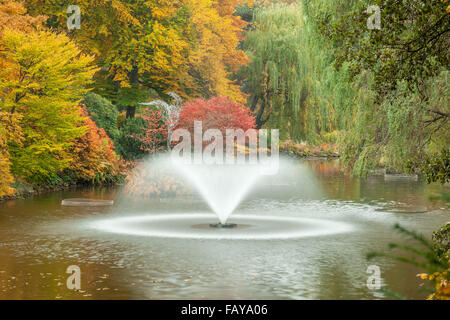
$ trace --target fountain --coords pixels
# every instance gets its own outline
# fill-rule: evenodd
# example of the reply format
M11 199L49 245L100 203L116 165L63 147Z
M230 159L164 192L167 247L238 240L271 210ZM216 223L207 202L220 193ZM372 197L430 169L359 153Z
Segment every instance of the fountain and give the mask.
M348 232L353 229L351 225L340 221L326 220L309 217L274 215L271 208L268 215L264 212L236 213L238 207L246 197L260 189L270 197L271 193L279 198L278 191L287 198L299 193L306 197L312 194L317 195L320 191L309 171L292 164L289 159L281 159L280 172L274 176L264 176L261 164L208 165L202 164L185 164L166 155L148 161L140 168L145 172L151 170L168 177L170 181L185 185L192 195L198 195L201 202L192 197L178 196L169 199L163 203L177 209L159 214L155 208L149 212L149 205L143 200L143 205L137 209L130 209L129 205L122 208L118 206L118 216L89 222L89 226L101 231L119 234L149 237L192 239L262 240L314 237ZM217 218L201 209L192 213L192 208L196 208L202 203L206 203ZM142 179L151 185L151 179ZM123 214L131 210L133 215Z
M223 223L225 224L219 223L213 223L208 225L212 228L236 228L237 226L237 224L231 223Z
M271 130L273 155L268 160L267 153L267 130L262 130L248 129L245 133L241 130L226 129L226 150L222 150L224 143L224 137L221 131L214 129L207 130L203 134L202 121L194 121L194 140L191 144L191 134L188 130L181 128L173 131L176 127L179 119L182 100L176 93L171 92L167 93L173 99L173 105L162 100L156 100L140 104L150 106L158 106L162 109L165 116L165 121L168 125L168 150L172 150L170 143L183 137L183 141L178 144L184 152L188 151L189 155L178 156L173 152L170 158L174 170L184 177L194 186L218 217L220 223L211 223L209 227L231 229L238 225L226 222L229 217L261 175L276 161L278 170L278 130ZM198 163L193 164L190 155L192 146L194 146L194 159L206 157L214 160L214 164ZM249 142L248 150L252 150L247 162L245 152L234 149L238 145L245 146L245 139L248 135ZM204 142L210 143L210 153L202 150ZM231 158L233 163L222 164ZM264 162L257 158L263 154ZM259 149L257 140L259 134ZM235 138L238 143L235 146ZM221 154L226 151L226 155Z
M261 176L262 168L258 165L245 164L239 165L206 165L184 164L180 161L174 161L174 168L190 182L195 187L218 217L220 224L213 224L212 227L220 227L229 228L233 226L226 224L229 217L248 192Z

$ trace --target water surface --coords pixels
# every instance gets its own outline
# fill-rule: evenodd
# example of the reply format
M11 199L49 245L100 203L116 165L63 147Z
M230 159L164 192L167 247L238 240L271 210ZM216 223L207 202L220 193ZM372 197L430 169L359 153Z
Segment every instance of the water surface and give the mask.
M315 219L343 224L351 227L348 231L324 235L284 239L206 239L151 237L102 231L91 227L93 222L135 216L157 216L174 214L211 214L206 224L217 220L201 197L193 196L159 200L151 199L141 200L124 195L120 188L93 188L64 191L0 203L0 299L341 299L382 299L387 297L366 287L367 267L373 264L380 266L383 285L397 293L411 298L422 299L428 294L419 288L421 281L414 276L421 270L409 265L384 259L367 262L366 255L369 251L386 250L389 242L413 243L391 227L397 223L428 236L435 230L450 220L450 212L441 200L433 200L445 187L418 182L397 180L387 182L382 176L361 180L353 178L341 170L336 161L295 161L295 170L257 184L235 211L234 215L297 219ZM113 207L63 207L60 200L69 198L115 199ZM81 268L81 291L76 292L66 289L66 268L75 264ZM184 227L174 222L174 230ZM279 226L274 221L273 230Z

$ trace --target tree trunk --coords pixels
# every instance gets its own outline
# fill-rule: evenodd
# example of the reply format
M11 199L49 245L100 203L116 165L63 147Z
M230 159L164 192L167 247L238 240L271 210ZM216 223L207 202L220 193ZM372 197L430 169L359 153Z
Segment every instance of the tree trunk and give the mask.
M131 87L138 84L138 75L139 77L138 69L136 65L134 65L130 73L129 71L129 80ZM135 116L136 110L136 106L127 106L126 114L126 118L134 118Z
M264 113L266 105L265 101L262 101L262 102L259 109L257 114L255 118L255 122L256 122L257 129L259 129L264 125L268 118L264 119L263 118Z
M127 106L126 113L126 118L134 118L135 116L136 107L134 106Z

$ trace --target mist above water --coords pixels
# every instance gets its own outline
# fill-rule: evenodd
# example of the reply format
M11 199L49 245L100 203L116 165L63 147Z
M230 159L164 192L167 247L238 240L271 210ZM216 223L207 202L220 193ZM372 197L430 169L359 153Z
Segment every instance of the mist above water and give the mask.
M266 174L271 171L272 164L264 163L204 164L187 163L179 159L171 157L170 154L162 154L148 159L137 168L136 183L132 183L134 190L133 194L141 194L144 198L149 197L162 199L167 198L171 199L180 197L179 201L186 196L198 194L215 214L221 223L225 224L229 218L237 208L246 198L250 198L257 194L269 199L274 196L280 199L287 199L301 195L307 198L316 198L320 196L321 192L316 180L309 170L304 166L288 158L279 158L279 168L275 174ZM151 190L154 194L146 194L144 190ZM130 204L127 200L127 209L130 210ZM176 188L176 192L171 191Z
M262 201L261 196L268 201L274 197L279 201L286 201L288 207L291 198L301 195L307 198L321 194L314 177L306 167L288 159L281 159L279 169L274 175L267 175L269 163L195 164L165 155L161 155L142 164L138 171L143 175L152 172L148 180L143 178L147 185L141 186L145 189L157 185L153 180L158 181L163 177L172 184L182 185L187 195L198 193L216 215L219 221L224 224L229 220L237 227L226 229L211 228L210 225L215 223L214 215L200 211L192 213L188 201L183 206L172 197L168 200L177 209L163 214L146 214L148 205L140 210L127 210L127 215L89 222L90 227L104 232L148 237L195 239L260 240L305 238L351 232L354 228L349 224L321 219L292 216L298 209L289 210L288 214L280 217L279 210L283 211L282 207L270 208L263 205L263 210L249 214L242 214L242 210L236 210L240 203L255 196ZM163 189L169 189L165 183L158 185Z

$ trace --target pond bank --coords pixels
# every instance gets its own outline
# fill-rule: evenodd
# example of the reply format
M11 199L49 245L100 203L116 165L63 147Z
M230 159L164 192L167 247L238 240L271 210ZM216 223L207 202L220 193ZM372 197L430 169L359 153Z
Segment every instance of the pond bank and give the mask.
M280 142L280 152L284 154L301 158L340 158L337 149L337 145L332 143L326 143L316 146L312 146L305 142L297 143L291 140L285 140Z
M73 190L80 188L88 187L92 186L107 186L122 185L122 183L115 183L98 185L88 184L82 184L68 184L53 186L39 187L35 187L25 184L20 184L14 187L15 191L12 195L6 196L0 198L0 203L5 202L10 200L25 199L35 196L50 193L62 191Z

